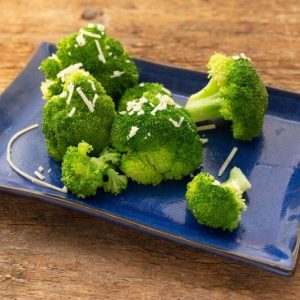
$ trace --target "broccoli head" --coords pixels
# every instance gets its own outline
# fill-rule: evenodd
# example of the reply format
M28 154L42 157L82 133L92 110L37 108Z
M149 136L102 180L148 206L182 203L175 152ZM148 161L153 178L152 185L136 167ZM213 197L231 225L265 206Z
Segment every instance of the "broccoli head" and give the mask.
M117 170L120 160L120 154L112 149L105 149L99 157L90 157L89 155L92 151L92 146L85 142L80 142L77 147L75 146L69 146L64 156L62 166L62 181L69 190L77 196L81 198L92 196L94 196L99 188L103 188L107 192L114 194L118 194L127 188L127 177L118 173Z
M207 225L207 226L215 228L222 228L231 231L236 229L241 218L241 211L245 211L247 208L245 201L242 197L242 194L246 191L251 188L251 185L240 169L235 167L231 170L229 179L225 182L221 183L218 181L211 175L207 173L200 173L196 176L193 179L187 186L186 199L187 199L188 207L196 219L199 224Z
M131 57L125 52L121 43L107 35L103 25L90 24L80 29L78 33L73 34L60 40L57 46L57 52L52 56L42 61L40 69L44 74L47 79L55 80L59 72L71 65L82 63L83 69L87 71L99 81L105 89L108 95L117 101L126 89L136 84L138 80L138 71Z
M185 108L189 111L194 121L197 122L219 118L232 121L232 128L234 138L247 141L251 140L259 135L262 130L264 117L268 103L268 95L265 87L249 58L242 54L239 56L226 56L222 54L215 54L210 59L208 63L209 76L210 80L207 86L189 98Z
M106 95L104 88L95 78L84 71L68 68L60 75L63 82L63 90L60 95L52 96L45 104L43 110L43 132L45 136L49 154L57 161L61 161L68 146L77 145L80 141L84 140L93 146L93 154L99 155L104 148L108 145L113 120L115 116L114 103L110 96Z
M202 159L202 145L196 130L195 124L192 121L189 114L185 109L178 107L170 96L163 94L160 87L156 84L146 84L146 91L144 86L138 86L124 94L126 98L126 109L119 111L113 125L111 136L112 145L119 151L123 153L120 168L130 178L139 183L157 185L163 180L176 179L180 179L189 174L199 167ZM121 105L124 106L124 100L121 98ZM131 94L133 99L127 95Z

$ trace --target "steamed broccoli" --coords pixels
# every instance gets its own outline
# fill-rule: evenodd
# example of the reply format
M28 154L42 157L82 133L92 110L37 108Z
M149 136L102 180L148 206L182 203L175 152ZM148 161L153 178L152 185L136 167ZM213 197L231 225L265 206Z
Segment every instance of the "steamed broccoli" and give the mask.
M117 168L120 160L120 154L111 149L105 149L99 158L89 156L92 150L92 146L85 142L80 142L77 147L71 145L64 156L62 166L62 181L68 189L78 197L83 198L95 195L99 188L103 187L105 191L114 194L118 194L127 188L127 177L118 173L114 168Z
M237 227L241 217L241 211L245 211L247 208L245 201L242 197L242 194L252 187L250 183L240 169L235 167L231 170L229 179L225 182L221 183L218 181L211 175L207 173L200 173L188 184L187 188L186 197L189 209L193 214L199 224L206 225L215 228L222 228L231 231Z
M57 52L53 55L42 61L40 69L48 80L56 80L58 73L69 66L82 62L83 69L87 71L99 81L105 89L108 95L117 101L126 89L136 84L138 80L138 71L131 57L125 52L121 43L113 39L106 34L103 25L90 24L80 29L78 33L71 34L71 35L62 39L57 46Z
M49 154L57 161L61 161L68 146L73 145L77 145L80 141L84 140L93 146L94 154L98 155L108 144L113 120L115 116L114 103L110 96L106 95L105 91L99 82L85 71L77 70L75 66L71 66L71 68L65 70L61 75L61 79L64 83L61 95L51 97L44 106L43 111L43 129Z
M231 57L220 54L215 54L210 59L208 63L209 75L210 80L206 87L189 98L185 108L189 111L194 121L197 122L219 118L232 121L232 128L234 138L242 140L251 140L259 135L262 130L264 115L266 111L268 102L268 95L265 87L250 60L244 55Z
M115 119L112 130L111 137L112 145L119 151L123 153L121 161L121 170L130 178L139 183L157 185L163 180L174 179L180 179L194 171L200 165L202 158L202 145L196 130L195 124L192 121L188 112L184 109L175 104L172 98L164 93L162 87L156 84L146 84L143 86L137 86L126 92L121 100L121 109Z

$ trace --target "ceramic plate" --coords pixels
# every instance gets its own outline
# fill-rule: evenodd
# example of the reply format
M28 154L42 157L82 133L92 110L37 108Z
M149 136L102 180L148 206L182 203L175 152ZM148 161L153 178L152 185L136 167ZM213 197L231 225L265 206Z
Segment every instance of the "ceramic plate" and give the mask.
M44 102L39 88L43 77L38 68L41 60L56 50L52 44L43 43L26 68L1 96L0 101L0 190L63 206L135 228L153 235L224 256L284 275L291 275L295 267L299 245L300 195L300 95L285 91L269 88L270 104L265 120L263 134L252 142L240 142L233 139L230 130L230 123L218 122L217 129L204 133L209 140L204 149L204 163L203 170L215 175L230 151L235 145L239 149L230 166L220 179L225 180L231 167L240 166L254 187L248 191L246 199L248 207L237 230L231 233L211 229L197 224L187 208L184 195L189 178L179 181L165 182L156 187L144 186L130 182L127 190L119 196L113 196L100 191L97 196L84 202L69 194L63 194L34 184L15 173L8 165L6 159L6 145L12 135L21 129L35 123L41 123L41 113ZM136 60L140 73L140 81L159 81L172 91L180 104L184 104L188 96L202 87L207 83L207 74ZM52 173L46 173L46 182L62 187L60 180L61 174L59 165L48 156L40 127L31 131L20 137L14 144L12 150L12 157L17 166L31 174L41 164L46 170L51 167Z

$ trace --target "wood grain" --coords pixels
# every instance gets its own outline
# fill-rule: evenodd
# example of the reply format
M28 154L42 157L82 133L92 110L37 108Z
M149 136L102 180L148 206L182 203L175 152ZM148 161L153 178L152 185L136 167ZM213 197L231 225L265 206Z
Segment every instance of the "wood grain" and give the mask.
M0 299L237 299L300 299L300 272L290 278L283 278L198 251L177 246L173 243L152 238L106 222L31 200L0 194ZM251 57L267 84L300 92L300 5L298 0L274 1L198 1L194 0L178 1L142 1L38 0L2 0L0 4L0 91L4 90L24 67L41 41L57 42L62 36L69 34L88 22L101 22L106 24L111 35L120 40L132 55L161 63L167 63L203 71L210 55L215 51L223 51L229 54L244 52Z

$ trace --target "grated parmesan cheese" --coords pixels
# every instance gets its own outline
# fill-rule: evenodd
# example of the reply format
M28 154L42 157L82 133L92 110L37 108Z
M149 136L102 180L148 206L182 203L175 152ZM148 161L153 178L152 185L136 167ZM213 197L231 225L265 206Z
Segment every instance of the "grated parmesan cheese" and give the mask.
M120 111L119 114L124 115L126 114L126 111Z
M68 97L66 101L67 105L69 105L71 101L72 96L73 96L74 89L74 85L75 84L71 83L68 85L68 89L69 93Z
M88 99L84 93L79 86L78 88L77 86L76 90L79 95L87 107L88 107L89 111L93 113L94 112L94 108L92 102L88 100Z
M47 173L51 173L52 169L50 167L47 172Z
M23 171L15 165L11 158L11 150L12 146L16 139L27 132L39 127L39 124L35 124L30 126L29 126L19 131L12 136L7 145L7 161L11 168L17 173L23 177L38 185L46 187L63 193L67 193L67 189L64 187L65 188L60 188L56 186L52 185L34 177Z
M72 117L74 114L76 110L76 107L72 107L71 111L69 112L67 116L70 117Z
M159 103L151 112L152 115L155 115L157 111L161 111L167 109L167 104L165 103Z
M162 87L162 89L166 94L171 95L171 91L164 87Z
M99 97L98 94L95 94L92 100L92 103L94 107L96 103L96 101L98 98Z
M206 144L208 141L208 139L206 138L200 138L200 142L201 140L202 144Z
M81 70L82 65L83 67L82 63L78 63L71 65L61 71L57 74L57 78L60 78L62 82L64 82L66 78L67 77L73 73L79 70Z
M220 169L218 173L218 176L222 176L222 175L230 163L234 156L238 150L238 148L236 147L234 147L224 162Z
M130 131L127 137L128 140L132 138L132 137L136 135L136 134L139 129L137 126L132 126Z
M93 33L92 32L81 29L80 30L79 32L83 35L84 35L94 38L101 38L101 35Z
M122 71L116 70L117 71L113 71L113 74L109 77L111 78L115 78L120 76L126 72Z
M77 34L76 40L79 46L84 46L86 44L86 40L84 38L82 33L81 32L78 36Z
M98 57L99 61L105 64L106 62L106 60L104 56L103 52L101 48L101 46L98 40L95 40L95 42L97 49L98 53Z
M91 85L93 91L96 91L96 87L93 81L92 80L88 80L88 81Z
M175 125L173 126L179 128L182 124L184 120L184 116L183 118L182 116L178 122L174 120L171 118L169 118L169 121L173 123L171 124Z
M43 176L40 172L36 170L35 172L34 170L34 175L39 179L43 181L44 179L45 181L45 176Z
M37 170L40 172L43 172L44 170L44 168L40 165Z
M200 131L211 130L216 128L216 125L214 124L208 124L210 125L205 125L197 127L197 131Z
M138 85L141 87L143 87L145 83L143 82Z
M65 91L63 91L60 95L59 93L59 97L64 98L67 96L67 92Z

